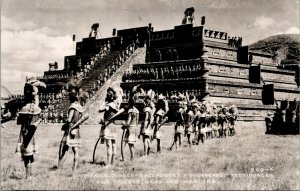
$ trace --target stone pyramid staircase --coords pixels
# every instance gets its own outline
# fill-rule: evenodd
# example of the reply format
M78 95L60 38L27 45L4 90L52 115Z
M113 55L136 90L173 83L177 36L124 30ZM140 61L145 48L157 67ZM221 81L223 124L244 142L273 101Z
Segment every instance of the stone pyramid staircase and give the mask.
M106 94L106 90L107 92L108 87L120 87L120 84L122 80L122 77L125 71L131 71L132 69L133 64L144 63L145 63L145 60L146 48L139 48L135 50L135 51L122 65L111 77L110 79L105 82L103 86L99 89L91 99L89 99L84 108L85 108L86 112L88 112L90 116L86 123L91 124L98 124L100 120L102 117L98 112L98 111L105 103L104 98L105 100ZM87 85L84 87L88 87Z

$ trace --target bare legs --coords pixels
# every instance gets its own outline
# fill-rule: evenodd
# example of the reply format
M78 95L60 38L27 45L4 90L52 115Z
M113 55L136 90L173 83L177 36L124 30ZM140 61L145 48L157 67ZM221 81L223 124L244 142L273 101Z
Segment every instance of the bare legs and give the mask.
M112 164L114 163L114 159L116 152L116 140L112 139L106 139L107 153L107 164Z
M33 159L33 155L29 156L23 156L24 165L25 167L26 179L30 178L31 176L32 178L32 167Z
M59 156L58 167L60 169L64 168L63 167L64 161L65 163L66 158L64 157L68 150L69 146L65 145L61 145L63 146L61 156ZM74 154L73 166L72 168L73 170L77 170L78 166L79 154L79 148L77 147L71 147Z
M130 160L133 160L134 158L134 144L128 143L131 157Z
M145 135L144 138L144 154L145 156L149 155L150 149L150 137Z

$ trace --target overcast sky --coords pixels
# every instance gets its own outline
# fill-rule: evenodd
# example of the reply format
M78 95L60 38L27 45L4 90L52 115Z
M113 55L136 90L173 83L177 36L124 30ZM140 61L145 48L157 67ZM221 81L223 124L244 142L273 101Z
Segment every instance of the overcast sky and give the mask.
M195 10L195 24L199 25L201 20L201 16L206 16L206 28L218 29L229 33L229 36L243 36L243 44L249 44L269 36L277 34L290 33L299 33L299 15L300 5L299 0L179 0L1 0L1 85L4 85L14 93L22 91L25 80L25 76L33 73L39 76L43 74L43 71L48 70L48 63L56 61L59 63L59 68L63 69L63 60L64 56L74 54L72 39L72 35L76 33L76 41L80 41L89 35L91 25L96 22L100 23L100 30L102 37L107 37L111 36L113 28L121 29L146 26L151 22L155 31L162 30L171 29L176 25L181 24L185 8L194 6Z

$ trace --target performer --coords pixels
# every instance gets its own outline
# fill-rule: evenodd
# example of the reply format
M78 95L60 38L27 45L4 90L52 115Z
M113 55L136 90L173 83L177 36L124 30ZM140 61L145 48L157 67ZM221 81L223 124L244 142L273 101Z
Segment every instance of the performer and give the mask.
M229 135L231 136L235 135L236 131L235 130L238 114L238 109L235 105L231 105L233 106L230 106L228 115L229 127Z
M219 131L220 137L225 137L226 139L227 129L227 122L228 124L227 117L227 108L223 106L221 106L221 108L219 112L218 119L218 123L220 128L219 128L220 130Z
M134 145L136 142L137 127L139 119L139 113L138 109L134 106L135 102L135 98L133 97L132 97L129 99L128 106L129 104L128 117L127 121L124 125L123 123L123 128L127 128L127 133L126 133L124 141L128 143L129 148L131 157L130 160L133 160L134 158Z
M188 139L188 142L190 148L191 146L191 135L195 130L195 120L197 117L197 112L200 107L199 107L198 103L194 103L191 107L191 110L188 111L187 116L185 129L185 133Z
M122 99L122 95L118 94L118 93L114 88L110 87L107 90L107 95L105 99L106 104L105 107L100 109L99 112L104 112L104 121L101 121L102 124L100 136L105 140L107 148L107 165L113 164L115 155L116 153L116 141L117 137L116 126L111 124L113 118L123 112L124 112L124 109L119 109L121 103L120 99Z
M16 150L16 153L21 153L22 159L24 162L25 170L26 174L26 178L30 178L32 175L32 164L34 161L34 154L38 151L36 142L35 141L35 133L37 126L41 120L40 115L42 110L38 106L39 102L37 93L38 91L36 85L33 80L28 79L24 87L24 96L25 106L19 111L18 115L17 124L21 126L18 143Z
M206 137L207 130L208 130L206 126L207 124L207 111L206 113L207 109L205 103L202 103L200 107L199 105L199 112L196 114L198 114L196 119L198 120L197 126L198 128L198 136L197 143L198 145L200 141L200 139L203 144Z
M166 115L169 110L168 103L164 96L161 93L158 97L157 104L157 111L154 116L154 134L153 138L157 140L157 153L161 153L161 147L160 142L163 137L163 133L160 129L160 128L166 120Z
M211 115L210 121L211 121L213 132L212 136L215 137L217 136L219 129L219 127L217 123L218 115L218 111L219 113L217 106L213 104L212 106ZM220 136L219 134L218 136Z
M149 155L151 142L150 140L153 135L153 130L152 126L154 119L154 114L156 110L153 100L155 93L151 90L150 89L147 93L147 94L144 101L145 105L144 111L145 115L145 118L143 122L142 123L140 130L140 136L141 134L143 138L144 148L144 156L145 156Z
M177 150L177 145L179 142L179 147L181 147L181 134L185 132L184 131L186 120L187 104L186 100L180 100L179 103L179 108L176 114L175 130L174 137L174 141L171 147L170 148L171 151L174 145Z
M79 148L81 145L80 127L79 125L83 123L89 117L87 113L84 114L84 110L78 101L79 93L79 88L75 86L70 86L69 89L69 99L71 103L70 108L69 106L67 121L62 127L62 131L64 131L63 140L62 138L61 145L60 145L62 149L59 158L58 164L58 168L62 168L64 163L65 159L64 157L70 147L71 147L74 154L74 160L72 169L77 171L79 156Z
M266 132L264 133L268 134L271 134L272 132L273 117L274 117L272 112L269 111L267 114L267 117L265 118L266 128Z

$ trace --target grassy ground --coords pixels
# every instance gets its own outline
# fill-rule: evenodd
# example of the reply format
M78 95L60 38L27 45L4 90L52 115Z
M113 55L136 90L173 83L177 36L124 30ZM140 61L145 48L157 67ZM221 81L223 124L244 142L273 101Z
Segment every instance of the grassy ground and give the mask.
M57 165L59 144L62 134L60 130L60 125L40 125L37 132L37 141L41 152L35 156L36 161L33 166L34 178L28 180L24 179L25 174L24 167L19 155L14 154L20 127L10 122L3 125L6 127L1 129L1 189L53 189L57 190L108 189L137 189L141 190L148 189L154 190L161 189L196 189L201 190L210 189L244 189L269 189L288 190L295 189L299 190L299 136L282 136L264 135L264 124L240 123L236 136L227 138L217 138L208 140L203 144L188 149L185 137L182 149L170 151L166 149L172 144L173 129L169 126L163 127L165 136L162 142L163 150L162 154L155 154L156 149L154 140L151 153L149 157L140 157L143 151L141 139L136 145L136 157L135 161L130 161L127 154L127 161L120 162L120 139L117 140L117 159L114 165L110 167L103 167L98 164L91 164L94 145L97 139L99 130L98 126L87 125L81 127L82 145L80 152L80 166L76 173L72 173L72 152L68 153L66 162L63 170L52 170ZM101 145L103 154L105 159L105 146ZM268 177L254 177L263 175ZM121 129L118 136L121 137Z

